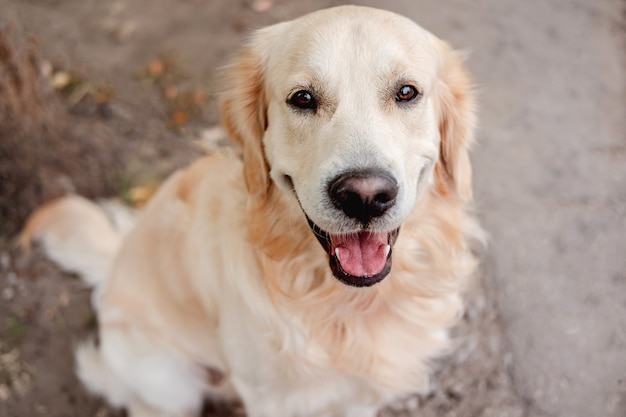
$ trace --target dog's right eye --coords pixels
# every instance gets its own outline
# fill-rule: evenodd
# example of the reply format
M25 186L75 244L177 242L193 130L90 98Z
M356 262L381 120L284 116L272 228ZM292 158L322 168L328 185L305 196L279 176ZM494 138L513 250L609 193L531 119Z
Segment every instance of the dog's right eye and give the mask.
M312 94L308 91L304 90L300 90L295 93L288 99L288 103L293 106L303 109L317 109L317 103L315 99Z

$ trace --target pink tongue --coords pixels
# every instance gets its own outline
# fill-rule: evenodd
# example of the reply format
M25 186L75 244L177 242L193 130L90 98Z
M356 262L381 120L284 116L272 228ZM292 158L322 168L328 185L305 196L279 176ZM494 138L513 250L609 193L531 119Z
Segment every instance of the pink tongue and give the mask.
M377 233L361 232L348 235L332 235L332 243L334 248L334 255L337 256L343 270L350 275L359 277L372 276L381 272L386 263L387 256L386 249L388 242L388 233Z

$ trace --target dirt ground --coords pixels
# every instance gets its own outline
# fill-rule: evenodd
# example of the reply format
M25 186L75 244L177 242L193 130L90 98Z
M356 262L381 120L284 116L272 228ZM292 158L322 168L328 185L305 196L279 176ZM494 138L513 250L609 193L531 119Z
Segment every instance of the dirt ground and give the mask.
M73 374L72 349L93 330L95 319L88 306L89 293L75 277L62 273L36 251L27 256L14 248L11 238L31 208L52 197L74 191L92 197L116 197L137 204L162 177L206 151L206 139L210 139L218 117L213 99L215 69L225 63L249 30L344 2L325 0L298 1L276 0L266 9L253 0L113 0L0 0L0 417L69 416L117 417L124 415L86 393ZM521 313L511 310L518 293L523 300L524 288L501 285L499 277L507 275L506 256L499 245L484 255L482 278L468 297L468 310L456 332L460 346L453 354L433 364L434 373L432 392L402 400L380 413L384 416L529 417L547 416L618 417L626 416L626 385L599 380L615 388L617 401L594 413L566 411L564 393L555 405L543 403L540 385L533 385L524 374L525 363L533 364L532 347L524 351L511 332L522 334L516 321ZM482 129L504 134L516 128L497 122L512 117L498 107L500 102L510 104L515 95L498 85L498 74L510 71L501 50L524 48L513 39L474 45L463 41L466 33L479 32L485 39L491 36L489 20L512 13L502 3L481 1L471 7L454 1L437 3L403 1L394 4L395 10L406 13L445 39L451 38L460 47L478 49L469 64L486 82L496 85L497 94L484 93L488 109ZM497 208L506 205L507 193L478 167L478 200L496 207L487 223L496 243L519 238L512 231L508 240L503 223L515 210L498 213ZM494 152L507 152L486 134L486 150L475 158L482 166ZM205 416L241 415L237 405L227 409L206 408ZM626 378L626 356L614 354L616 374ZM621 220L626 199L622 191L610 208ZM613 274L616 291L625 291L621 282L625 268ZM501 22L498 30L509 33L518 21L512 18L510 27ZM626 338L626 327L618 329L616 339ZM566 345L558 345L546 354L562 351ZM360 2L384 7L381 1ZM612 314L623 314L626 303ZM584 14L600 13L591 7ZM535 305L521 307L543 311ZM536 329L535 323L521 329ZM540 316L532 319L550 321Z

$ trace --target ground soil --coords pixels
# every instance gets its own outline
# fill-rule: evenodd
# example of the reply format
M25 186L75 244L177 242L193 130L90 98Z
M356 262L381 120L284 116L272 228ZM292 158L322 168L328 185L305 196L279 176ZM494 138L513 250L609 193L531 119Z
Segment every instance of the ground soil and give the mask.
M218 121L213 95L215 69L226 62L248 30L343 2L326 0L303 2L275 0L268 10L255 10L253 1L147 0L118 0L107 2L92 0L0 0L0 205L0 417L70 417L77 416L118 417L124 414L85 392L74 375L72 349L93 331L95 318L89 307L89 293L74 276L63 273L43 258L37 250L27 255L15 248L12 239L28 213L43 201L70 191L93 197L117 197L134 204L141 199L133 191L149 190L166 175L206 151L201 140ZM498 308L498 299L491 278L501 266L489 251L483 257L483 267L475 288L468 293L468 310L456 331L459 349L433 364L433 391L397 402L381 412L381 416L409 416L508 417L539 416L531 398L516 385L512 354ZM207 406L205 416L242 414L237 405L223 410ZM460 18L451 18L448 29L453 35L467 30ZM192 97L203 96L190 105L183 99L189 91ZM63 85L63 76L69 76L72 81Z

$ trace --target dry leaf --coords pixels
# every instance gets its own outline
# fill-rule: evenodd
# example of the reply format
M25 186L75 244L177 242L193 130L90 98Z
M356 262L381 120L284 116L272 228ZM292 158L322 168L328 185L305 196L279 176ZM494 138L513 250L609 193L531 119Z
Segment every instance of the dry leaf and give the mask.
M51 83L53 87L58 90L62 90L69 86L72 82L73 78L68 72L63 71L59 71L54 73Z
M165 69L165 66L162 60L156 59L149 64L148 72L153 76L157 76L162 75Z

